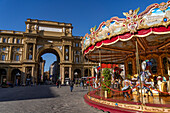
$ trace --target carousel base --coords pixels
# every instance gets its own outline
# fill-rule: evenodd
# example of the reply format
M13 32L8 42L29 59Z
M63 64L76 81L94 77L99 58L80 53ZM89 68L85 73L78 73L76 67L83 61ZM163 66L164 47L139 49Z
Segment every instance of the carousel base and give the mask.
M142 107L141 102L136 102L135 99L129 98L125 98L121 95L118 97L107 98L101 97L97 95L96 96L96 91L91 91L91 92L85 95L84 97L84 101L89 105L93 107L106 112L115 113L124 113L141 112L150 113L152 112L157 113L163 112L170 113L170 100L169 102L170 97L165 97L166 102L162 103L155 100L159 97L153 96L155 97L150 97L150 99L148 99L152 102L145 103ZM148 100L145 97L144 101ZM135 96L132 98L136 98L136 96ZM161 98L162 99L157 99L159 100L163 99ZM142 108L143 106L143 110Z

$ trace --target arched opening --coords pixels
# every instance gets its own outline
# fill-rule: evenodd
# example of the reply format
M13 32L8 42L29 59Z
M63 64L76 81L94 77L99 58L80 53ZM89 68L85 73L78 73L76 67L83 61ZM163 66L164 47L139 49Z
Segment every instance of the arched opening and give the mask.
M5 69L0 69L0 83L1 85L6 82L6 75L7 73Z
M11 80L16 86L20 86L21 84L21 71L18 69L13 69L11 75Z
M132 76L133 71L132 68L132 61L129 61L128 64L128 75Z
M168 68L170 65L170 60L167 59L167 57L164 57L162 61L164 71L164 75L165 73L167 76L168 72Z
M49 49L46 49L41 52L40 53L38 57L38 61L37 80L38 83L44 83L46 81L53 81L51 82L56 83L57 79L61 78L60 77L60 57L58 53L55 49L47 48Z
M85 68L84 75L85 77L92 76L91 73L90 69L86 69ZM87 71L89 70L89 72ZM89 73L89 75L87 74Z
M157 63L156 59L152 58L151 57L150 61L152 64L150 69L152 74L156 74L157 72Z
M79 69L75 69L74 72L74 78L81 78L81 70Z

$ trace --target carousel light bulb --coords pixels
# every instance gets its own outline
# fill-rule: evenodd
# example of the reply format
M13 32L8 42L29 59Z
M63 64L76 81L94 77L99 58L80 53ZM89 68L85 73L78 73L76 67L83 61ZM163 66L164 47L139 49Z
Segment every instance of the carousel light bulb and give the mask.
M166 22L167 22L167 18L164 18L163 21Z

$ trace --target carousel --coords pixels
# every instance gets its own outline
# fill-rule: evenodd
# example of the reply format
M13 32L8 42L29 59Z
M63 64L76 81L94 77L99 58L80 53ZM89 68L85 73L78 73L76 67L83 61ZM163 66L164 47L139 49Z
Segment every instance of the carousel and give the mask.
M120 112L170 112L170 70L169 66L170 62L170 1L166 2L168 3L154 4L147 7L146 10L138 14L140 7L135 10L129 10L129 12L125 12L122 14L126 17L124 18L113 17L109 20L102 22L97 28L96 26L90 29L90 34L87 33L82 39L82 52L85 57L90 62L95 62L100 65L95 66L96 73L96 77L89 77L89 87L89 91L84 97L85 102L91 106L100 109L104 111L115 112L115 111ZM102 64L108 64L110 68L103 68Z

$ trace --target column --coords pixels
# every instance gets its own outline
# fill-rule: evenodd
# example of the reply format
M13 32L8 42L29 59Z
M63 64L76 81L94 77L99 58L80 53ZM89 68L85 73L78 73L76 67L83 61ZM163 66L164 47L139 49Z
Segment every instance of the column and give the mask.
M35 43L33 43L33 60L35 60Z
M94 70L93 66L91 70L92 76L93 78L94 76Z
M135 60L134 58L132 61L132 68L133 72L132 70L132 77L134 74L137 74L136 69L136 65ZM139 63L139 67L140 69L140 65ZM135 73L135 72L136 72L136 73Z
M82 74L81 72L83 78L84 76L84 66L82 69Z
M8 66L7 71L6 77L7 81L11 81L11 68L9 67Z
M63 50L63 59L62 59L64 62L65 58L65 45L61 46L63 47L62 52Z
M72 57L71 45L69 47L69 61L73 60L72 59L71 55Z
M38 69L38 65L36 65L35 67L35 71L34 75L35 73L34 78L35 76L34 81L35 82L37 82L33 84L36 84L38 83L37 77L39 76L37 76L38 72L37 74Z
M35 66L32 66L32 71L31 75L33 86L35 82L35 77L34 72Z
M11 61L12 59L11 60L12 51L12 47L10 45L8 55L8 60Z
M23 66L21 75L22 77L22 85L25 85L26 79L26 67L24 67Z
M60 75L61 73L61 81L63 85L64 83L64 77L65 79L64 72L64 67L62 65L60 69L61 69Z
M27 43L25 43L24 54L24 58L22 58L26 60L27 58Z
M162 76L164 71L162 64L163 66L161 56L159 56L158 60L159 58L160 70L160 71L158 69L157 73L160 74L161 73ZM158 68L158 67L157 66L157 68Z
M73 80L72 73L71 69L72 71L72 67L69 67L69 76L70 80Z

